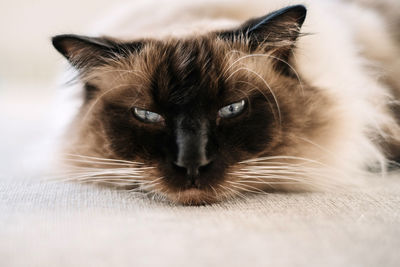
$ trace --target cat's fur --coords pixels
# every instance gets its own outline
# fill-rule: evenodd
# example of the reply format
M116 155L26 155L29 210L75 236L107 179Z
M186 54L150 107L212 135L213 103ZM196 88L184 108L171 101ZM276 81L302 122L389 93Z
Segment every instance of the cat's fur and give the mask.
M72 64L78 71L83 93L82 105L69 131L66 162L74 162L72 178L84 181L99 181L117 185L137 187L182 203L211 203L246 191L259 192L270 189L287 190L316 189L331 189L362 182L366 168L387 167L388 160L396 160L400 155L400 130L397 121L396 106L399 87L398 49L380 17L373 11L339 1L309 1L306 21L304 7L298 6L278 11L269 16L259 17L286 5L289 1L235 1L191 2L167 1L162 12L147 3L128 12L122 18L135 17L102 32L114 37L90 38L72 35L57 36L53 40L54 45ZM244 113L232 118L222 118L217 115L220 108L243 99L247 102ZM157 123L144 123L132 115L134 106L163 115L164 120ZM196 175L188 171L194 163Z

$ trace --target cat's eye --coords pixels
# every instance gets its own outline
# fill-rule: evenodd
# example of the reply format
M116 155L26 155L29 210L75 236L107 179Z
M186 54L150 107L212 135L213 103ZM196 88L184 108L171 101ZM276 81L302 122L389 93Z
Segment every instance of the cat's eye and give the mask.
M218 115L222 118L230 118L239 115L244 109L245 105L245 101L243 100L241 100L241 101L233 103L222 108L218 111Z
M164 120L162 116L154 112L138 108L135 107L133 110L134 115L140 120L144 122L154 123L161 122Z

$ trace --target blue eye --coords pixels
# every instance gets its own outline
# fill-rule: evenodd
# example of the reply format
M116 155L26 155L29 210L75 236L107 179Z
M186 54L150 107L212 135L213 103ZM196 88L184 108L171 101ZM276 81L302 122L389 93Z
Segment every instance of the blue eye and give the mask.
M228 118L233 117L240 114L244 109L245 105L245 101L243 100L240 101L235 103L233 103L222 108L218 111L218 115L223 118Z
M134 108L134 110L133 111L135 116L139 119L145 122L149 122L154 123L160 122L164 120L162 116L154 112L138 108Z

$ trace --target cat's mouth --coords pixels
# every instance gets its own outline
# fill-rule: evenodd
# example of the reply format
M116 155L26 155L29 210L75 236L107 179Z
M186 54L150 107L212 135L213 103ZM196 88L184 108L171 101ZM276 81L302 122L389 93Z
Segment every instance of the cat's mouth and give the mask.
M177 192L167 194L169 195L167 196L175 202L186 205L202 205L214 203L218 201L217 197L213 194L210 192L205 191L207 190L195 188L193 187L194 188L190 188Z

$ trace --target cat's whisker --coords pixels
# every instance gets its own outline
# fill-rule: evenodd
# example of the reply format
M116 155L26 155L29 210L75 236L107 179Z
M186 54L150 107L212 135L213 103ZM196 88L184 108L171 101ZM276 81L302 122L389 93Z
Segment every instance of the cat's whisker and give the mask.
M59 174L60 176L65 175L123 175L136 176L140 176L144 174L146 172L141 171L121 170L121 171L109 169L105 169L101 170L94 170L96 171L84 170L80 171L64 172Z
M299 176L293 176L289 177L281 175L263 175L265 176L257 175L248 176L244 175L238 175L242 180L251 179L256 179L260 181L283 180L289 181L304 182L304 183L309 182L313 182L321 184L331 185L330 181L324 180L319 180L311 179L306 176L302 176L298 175Z
M319 168L312 168L302 167L304 168L300 168L276 169L251 169L245 170L241 169L239 170L231 171L231 173L235 173L245 175L260 175L277 174L284 175L282 174L294 175L309 174L325 176L329 177L333 175L339 174L331 171L327 171Z
M258 163L258 164L262 162L270 161L270 162L277 159L283 159L301 161L311 164L314 164L318 166L323 167L330 170L334 170L338 173L344 173L343 171L336 169L333 167L329 165L319 161L315 159L311 159L297 156L288 156L283 155L279 156L275 156L263 157L255 158L239 162L239 164L247 164Z
M93 171L86 170L84 171L73 171L58 173L52 174L47 177L52 177L59 178L71 176L86 176L107 175L114 176L118 175L122 175L134 177L135 176L140 177L142 176L146 173L142 171L123 171L107 170L99 171L101 170Z
M106 181L109 182L124 182L124 183L129 185L131 184L135 184L148 183L144 181L146 180L140 180L121 178L111 178L107 176L103 177L98 177L96 178L90 177L78 179L62 179L58 181L63 182L74 182L93 183L101 183Z
M371 174L366 171L361 170L356 167L352 168L351 166L347 166L345 170L336 168L333 166L322 162L315 159L310 159L302 157L292 156L272 156L270 157L264 157L256 158L239 162L239 164L243 164L252 168L255 164L260 165L269 164L266 162L275 162L275 160L283 160L287 159L291 161L298 161L303 162L301 166L293 165L300 163L287 162L287 168L291 168L288 166L295 166L299 168L296 171L303 169L304 170L307 168L313 168L316 170L327 171L331 173L337 177L342 177L343 179L350 178L349 175L354 175L367 176Z
M118 176L106 175L99 175L93 176L89 175L91 176L87 176L73 177L78 180L83 180L87 179L94 180L108 179L123 180L137 181L144 182L147 180L141 178L144 178L140 176L132 176L122 175Z
M65 166L71 165L71 167L92 168L100 168L97 166L109 166L117 168L151 168L147 166L146 165L145 167L143 163L137 162L122 162L115 160L117 161L105 161L88 159L80 158L65 158L63 162L60 163L65 165L67 165ZM83 163L80 166L79 163Z
M52 174L47 177L46 176L46 180L76 180L88 178L92 177L93 179L97 177L101 177L118 178L122 177L128 179L142 179L142 180L146 177L145 170L138 169L132 168L83 168L79 167L76 169L69 170L58 173Z
M116 162L121 163L134 164L143 165L144 163L134 161L122 160L120 159L104 158L97 157L85 155L76 154L68 153L63 154L68 157L72 157L88 159L93 160L99 161Z
M269 194L268 193L260 189L245 183L235 182L231 181L228 181L228 183L229 183L234 187L242 189L246 189L244 190L251 193L265 194Z
M219 195L217 191L214 186L210 185L210 187L214 193L214 196L217 198Z
M249 166L247 167L234 169L229 171L230 173L249 174L253 174L274 173L279 173L290 174L302 172L312 172L316 173L318 172L322 172L320 168L298 167L299 166L293 167L285 167L277 166L275 167L271 166L267 167L255 166Z
M314 159L310 159L302 157L296 156L280 155L278 156L269 156L254 158L246 160L239 162L239 164L245 164L254 162L258 162L262 161L280 159L299 160L319 164L324 164Z
M246 179L244 180L238 180L237 183L245 184L249 183L254 184L273 185L288 184L301 184L301 182L299 181L261 181L257 179L252 180L250 179Z
M243 170L235 171L235 173L240 174L255 174L259 175L264 173L269 174L279 174L294 175L303 173L308 174L308 173L319 174L323 175L324 174L320 171L316 169L302 169L286 170L266 169L261 169L257 170Z
M311 167L303 164L301 165L289 163L286 166L279 162L278 166L274 166L273 162L268 166L260 166L260 163L267 163L266 158L270 159L274 159L278 157L264 157L262 162L259 157L256 161L251 161L252 163L257 162L256 166L243 163L246 167L231 171L230 174L239 178L240 179L256 179L260 181L282 180L287 181L293 180L305 184L311 185L315 184L315 185L327 188L342 188L341 183L338 183L338 176L343 178L349 177L341 172L329 167L322 163L317 163L322 164L323 168L319 165ZM301 159L304 160L309 164L309 160L304 158ZM281 156L277 158L288 158L285 156ZM310 161L314 163L318 161L312 160Z
M240 191L230 187L224 186L220 184L218 186L222 188L222 190L223 188L226 194L228 191L231 192L232 195L231 196L227 195L227 198L229 198L233 196L238 196L242 198L242 199L246 199L246 196L241 193Z
M125 169L143 169L143 170L147 169L151 169L151 167L141 167L144 165L140 164L134 164L122 163L102 162L98 162L87 160L68 160L68 162L63 162L60 164L66 166L64 167L79 169L84 169L84 168L88 169L92 168L93 169L97 169L101 168L106 169L106 168Z
M54 175L68 175L91 174L95 175L96 174L111 174L109 175L116 174L139 175L145 173L146 169L145 170L137 169L121 169L121 170L113 168L111 169L97 169L89 168L91 169L82 168L84 169L79 168L74 170L65 171L58 173L54 173Z
M152 182L145 184L143 184L143 183L139 185L139 189L143 191L150 191L156 189L154 188L162 183L158 182L153 182L152 180Z
M262 176L258 175L252 176L248 176L238 175L239 179L242 179L244 182L247 178L250 182L251 179L255 179L259 181L263 181L266 183L268 183L272 181L277 181L277 180L297 182L300 184L302 184L306 185L310 187L332 189L337 189L342 188L342 186L330 180L326 180L314 179L309 178L308 175L302 176L293 176L289 177L280 175L268 175Z

